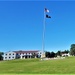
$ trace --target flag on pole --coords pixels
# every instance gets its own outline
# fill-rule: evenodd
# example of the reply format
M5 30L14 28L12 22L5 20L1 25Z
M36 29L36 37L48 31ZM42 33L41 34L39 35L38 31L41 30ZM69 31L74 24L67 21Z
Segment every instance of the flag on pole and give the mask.
M46 10L44 11L49 13L49 11L46 7L45 9Z
M52 17L47 14L46 15L46 18L50 18ZM49 11L46 7L45 10L45 12L49 13Z
M50 18L52 17L46 14L46 18Z

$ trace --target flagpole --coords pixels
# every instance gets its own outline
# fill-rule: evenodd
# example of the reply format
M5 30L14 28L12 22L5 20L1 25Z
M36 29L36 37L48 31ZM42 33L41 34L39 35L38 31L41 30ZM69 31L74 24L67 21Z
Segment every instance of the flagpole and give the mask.
M46 24L46 18L50 18L52 17L46 14L47 13L50 11L48 9L44 8L44 14L43 27L43 31L42 44L42 54L41 58L44 58L45 56L45 36Z
M42 58L45 57L44 50L45 52L45 30L46 24L45 26L46 22L46 18L45 9L44 10L44 15L43 26L43 33L42 44Z

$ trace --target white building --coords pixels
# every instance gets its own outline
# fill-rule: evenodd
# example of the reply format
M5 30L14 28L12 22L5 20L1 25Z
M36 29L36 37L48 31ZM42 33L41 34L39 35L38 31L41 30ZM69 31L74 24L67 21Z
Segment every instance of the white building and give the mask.
M4 53L3 58L3 60L11 60L16 58L16 53L12 51L11 51Z
M42 51L37 50L35 51L36 50L32 51L25 51L19 50L21 51L11 51L4 53L3 58L3 60L9 60L16 59L20 59L33 58L40 58L42 54Z
M62 57L69 56L71 55L68 53L63 53L62 56L64 56Z

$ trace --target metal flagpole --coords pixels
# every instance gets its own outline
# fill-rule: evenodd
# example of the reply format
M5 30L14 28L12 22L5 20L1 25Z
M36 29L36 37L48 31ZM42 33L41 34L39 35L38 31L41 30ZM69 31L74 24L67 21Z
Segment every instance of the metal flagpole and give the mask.
M45 57L44 51L45 49L45 28L46 24L45 26L46 22L46 18L45 9L44 10L44 16L43 27L43 33L42 44L42 58Z
M43 28L43 32L42 45L42 56L40 57L44 58L45 56L45 51L44 53L45 49L45 36L46 24L46 18L50 18L52 17L48 15L45 13L50 11L49 10L45 8L44 9L44 15Z

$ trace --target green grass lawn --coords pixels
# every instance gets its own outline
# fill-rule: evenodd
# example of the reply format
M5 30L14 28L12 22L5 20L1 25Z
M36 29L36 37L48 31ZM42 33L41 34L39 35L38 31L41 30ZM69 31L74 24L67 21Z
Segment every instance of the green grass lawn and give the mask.
M33 75L37 74L41 75L42 74L75 74L75 57L66 57L65 59L61 59L51 60L45 60L41 61L40 59L30 59L16 60L4 61L0 61L0 73L1 75L4 74L4 75L7 74L15 74L13 75L21 74L19 75L23 74L27 74L25 75L30 74L35 74Z
M0 74L3 75L75 75L75 74Z
M0 74L3 75L61 75L59 74ZM63 75L75 75L75 74L60 74Z

